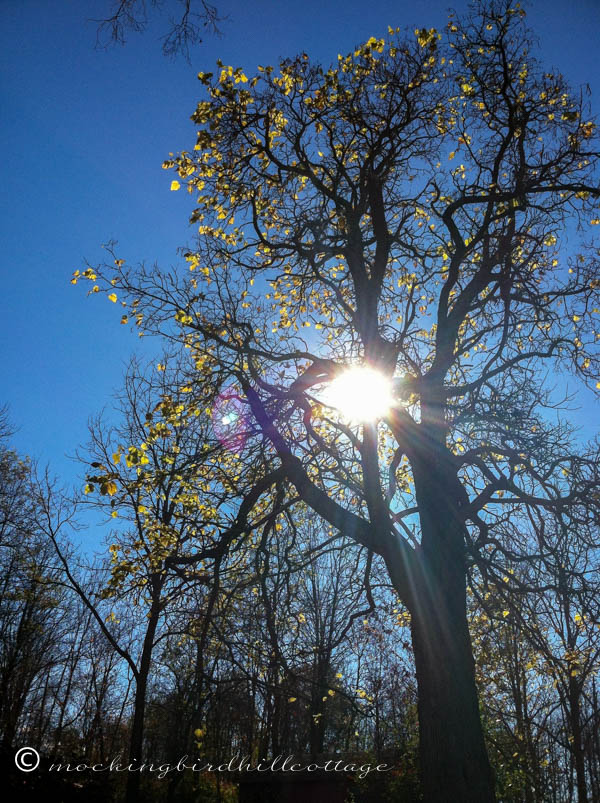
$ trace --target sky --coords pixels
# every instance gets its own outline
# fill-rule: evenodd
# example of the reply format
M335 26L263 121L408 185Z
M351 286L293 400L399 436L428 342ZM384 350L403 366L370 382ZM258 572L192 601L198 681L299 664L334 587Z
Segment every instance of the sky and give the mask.
M225 20L221 37L209 36L191 52L191 64L183 58L168 60L161 52L160 36L166 31L165 20L155 17L144 35L131 34L125 46L96 50L96 18L105 16L112 0L0 0L0 78L2 158L2 192L0 198L0 354L4 365L0 374L0 405L8 404L14 428L13 448L46 464L67 484L75 483L82 469L68 458L86 439L88 417L111 405L111 395L117 390L131 353L160 353L159 342L141 344L136 335L119 324L120 310L102 295L87 298L83 285L71 286L72 271L103 260L102 244L114 238L128 263L146 262L169 266L177 262L177 249L193 238L187 219L192 210L190 195L170 191L171 172L160 169L168 153L193 148L195 129L189 118L201 96L197 72L213 70L217 57L252 74L257 64L275 64L282 58L303 51L326 64L372 36L385 36L388 26L442 28L447 18L448 0L368 0L221 0L215 0ZM590 84L595 110L600 109L600 73L597 60L600 37L600 0L535 0L525 4L529 23L539 38L541 62L559 69L573 86ZM600 419L598 405L584 395L581 408L571 419L588 428ZM458 0L452 5L460 13L468 3Z

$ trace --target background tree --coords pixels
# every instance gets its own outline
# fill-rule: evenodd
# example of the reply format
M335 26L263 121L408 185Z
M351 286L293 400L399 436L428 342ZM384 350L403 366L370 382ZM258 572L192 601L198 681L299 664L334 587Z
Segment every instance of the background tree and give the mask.
M129 750L129 762L141 761L144 753L144 724L148 686L153 664L153 652L157 643L164 638L168 614L192 583L200 587L210 585L212 574L209 565L202 571L189 570L176 572L169 568L169 561L183 555L191 542L198 546L201 528L210 520L213 488L208 489L206 459L209 452L204 423L196 416L185 416L175 369L168 369L166 359L144 373L134 359L130 364L120 399L122 421L116 429L107 428L99 417L90 426L91 439L85 459L92 468L85 491L94 501L119 527L113 531L111 576L103 593L105 599L126 598L144 614L138 623L140 647L137 657L128 650L124 656L134 677L135 691ZM127 776L127 800L137 801L141 777L138 771ZM153 420L157 409L161 412L160 421Z
M48 720L46 706L56 700L49 687L57 669L69 651L72 609L61 583L61 574L53 559L53 549L43 535L43 502L36 494L35 468L30 460L21 458L6 444L10 434L7 412L3 409L0 413L0 565L1 569L0 602L0 731L3 750L8 751L18 742L24 729L30 733L35 744L39 746L44 736Z
M490 601L496 620L507 621L508 627L497 627L493 641L503 632L509 636L508 662L499 656L496 672L504 682L512 684L514 704L504 710L515 712L514 734L526 752L529 780L541 801L544 793L539 768L546 760L546 756L536 753L545 739L534 739L533 728L543 737L541 714L548 714L549 708L562 711L561 727L553 732L554 739L566 749L571 770L568 775L570 798L575 785L578 800L589 800L589 785L597 759L592 760L586 771L586 754L593 750L592 732L597 712L594 705L592 679L598 670L600 659L597 562L595 558L598 548L597 515L591 515L585 504L563 510L554 520L546 514L530 521L534 536L529 559L513 568L510 575L529 593L505 593L506 582L491 586L482 605L489 611ZM532 690L543 693L542 704L532 705ZM520 523L519 538L528 532L525 523Z

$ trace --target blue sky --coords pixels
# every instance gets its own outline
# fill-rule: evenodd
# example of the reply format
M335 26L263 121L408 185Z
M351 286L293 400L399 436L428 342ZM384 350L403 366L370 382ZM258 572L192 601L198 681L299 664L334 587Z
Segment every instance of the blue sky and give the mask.
M443 27L448 0L430 0L421 4L404 0L305 0L301 3L272 0L223 0L218 7L230 19L223 24L223 38L209 37L193 51L190 65L182 58L172 62L162 55L159 38L165 27L158 19L144 35L131 35L126 46L103 51L94 50L96 25L88 19L101 16L111 0L2 0L0 7L0 48L2 113L1 284L0 352L3 362L0 404L8 402L16 432L14 447L47 463L67 482L74 482L80 469L64 457L86 440L86 419L111 403L111 393L118 388L128 356L140 347L137 337L119 324L120 311L103 297L86 298L80 286L72 287L68 281L74 269L103 260L102 243L117 238L121 254L131 262L155 262L167 266L176 261L176 249L191 237L186 218L191 210L189 195L168 191L172 175L160 168L170 151L192 148L195 129L189 118L200 96L197 71L213 69L216 58L252 72L257 64L268 64L303 50L326 63L371 36L384 36L388 25L404 27ZM600 75L597 64L600 35L600 3L596 0L533 0L527 7L529 23L539 37L541 61L560 69L574 86L590 83L596 110L600 108ZM585 396L584 409L572 418L588 425L598 418L598 406ZM460 0L453 5L460 12L468 4ZM146 343L146 352L160 346Z

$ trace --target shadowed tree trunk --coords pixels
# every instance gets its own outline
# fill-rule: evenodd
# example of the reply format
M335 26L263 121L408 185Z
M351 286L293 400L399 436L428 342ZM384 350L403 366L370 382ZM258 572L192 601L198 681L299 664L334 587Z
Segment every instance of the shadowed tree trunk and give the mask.
M421 774L425 798L429 803L490 803L495 800L493 776L486 750L480 718L471 641L467 620L464 550L464 525L458 518L460 491L457 479L453 480L443 447L436 454L414 463L416 492L419 503L422 537L417 563L419 575L415 577L415 595L410 605L412 638L418 687Z
M136 681L136 688L134 702L134 712L130 739L128 763L134 763L136 766L143 762L144 721L145 717L147 688L156 631L162 608L160 597L162 592L163 582L160 576L155 574L151 577L152 602L148 617L148 623L143 643ZM126 803L137 803L140 799L140 789L141 773L137 771L127 773Z
M480 720L474 677L473 660L469 635L464 614L464 593L459 589L446 589L446 602L443 609L441 600L433 607L423 605L412 615L412 637L418 686L418 703L422 781L426 800L438 803L487 803L494 800L493 779L486 752Z

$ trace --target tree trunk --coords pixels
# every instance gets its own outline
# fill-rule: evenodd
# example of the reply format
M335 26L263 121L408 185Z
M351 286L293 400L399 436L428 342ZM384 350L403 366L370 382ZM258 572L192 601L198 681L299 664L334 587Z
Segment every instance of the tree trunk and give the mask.
M471 646L465 614L458 605L452 610L427 610L425 605L412 616L412 637L418 686L419 746L423 790L427 803L490 803L495 800L493 779L484 742L480 719Z
M151 606L139 664L134 703L134 711L130 738L128 762L138 766L143 762L143 747L145 711L147 687L155 635L161 610L160 601L160 593L162 586L159 580L153 581L153 593ZM126 803L138 803L141 775L139 770L127 772Z
M583 743L583 738L581 725L580 688L578 680L574 677L570 675L569 682L569 715L572 740L571 749L573 754L576 774L577 790L577 795L578 803L588 803L588 795L585 768L585 755Z
M480 718L471 641L467 619L465 555L465 526L460 514L461 508L468 500L450 462L448 453L443 447L422 456L426 459L412 461L421 527L421 545L416 554L416 573L411 594L411 631L417 677L421 775L425 801L429 803L491 803L495 800L494 781L486 750Z

